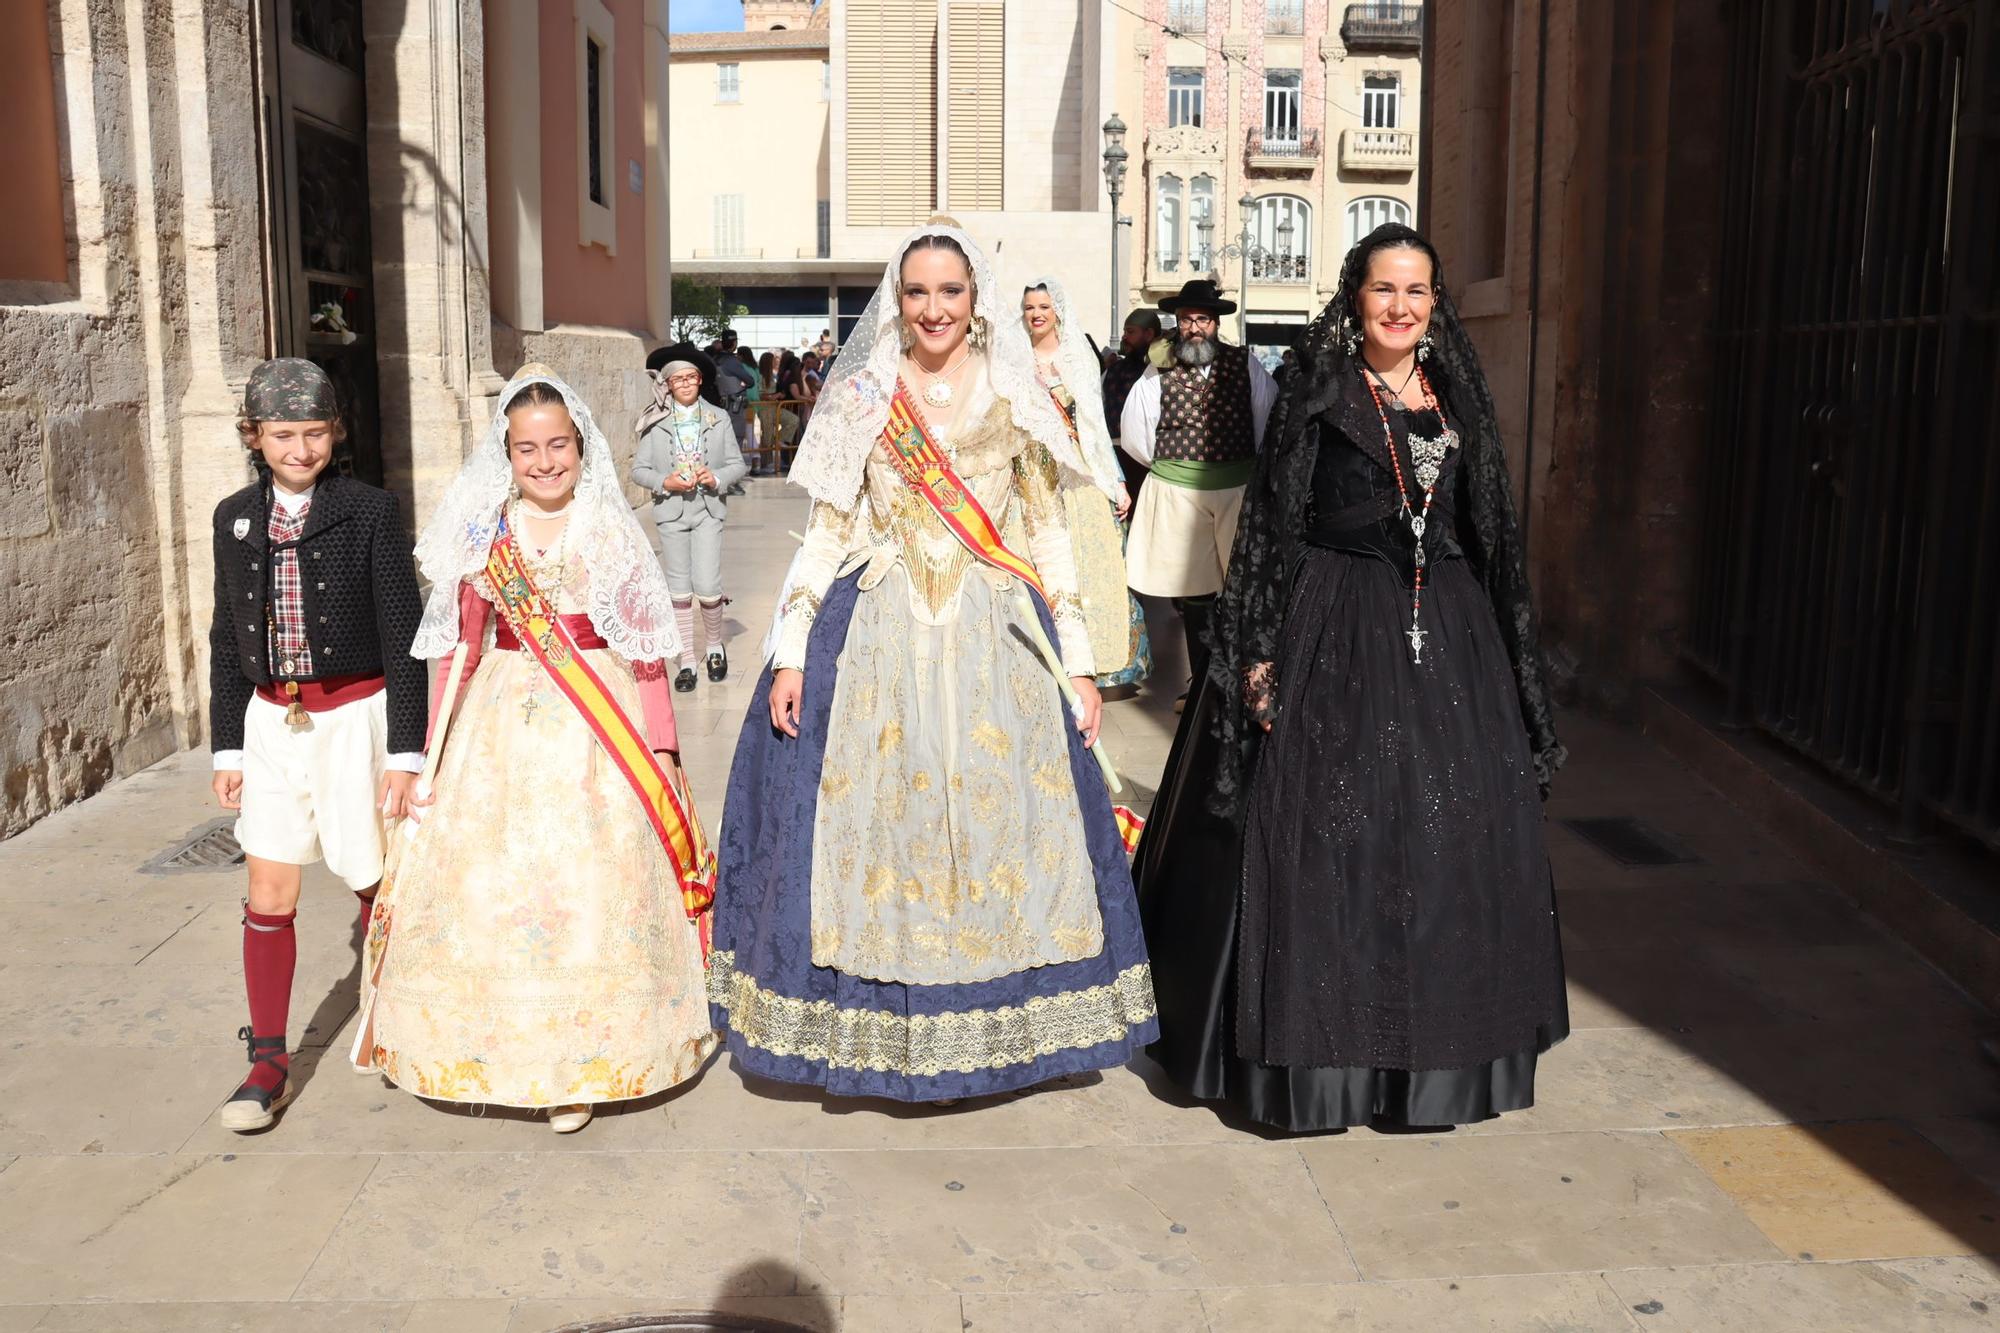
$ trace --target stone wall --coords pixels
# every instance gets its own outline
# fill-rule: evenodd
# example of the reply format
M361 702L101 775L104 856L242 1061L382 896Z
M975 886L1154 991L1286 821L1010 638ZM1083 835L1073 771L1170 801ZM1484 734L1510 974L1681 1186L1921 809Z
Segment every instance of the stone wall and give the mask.
M1613 710L1631 704L1635 683L1673 668L1693 565L1694 501L1707 417L1725 77L1721 0L1664 0L1645 6L1603 6L1588 0L1548 0L1545 45L1539 6L1488 0L1431 0L1421 212L1492 384L1529 534L1531 566L1547 647L1568 690Z
M7 587L5 629L0 631L0 688L8 701L0 727L0 837L201 737L197 641L206 624L189 601L192 560L186 515L207 510L248 476L241 447L198 409L225 388L225 366L243 374L256 354L260 281L254 216L243 243L228 200L256 200L253 108L235 77L219 82L215 72L246 69L251 51L243 6L220 0L51 0L50 27L70 277L59 293L0 291L0 583Z
M206 635L212 609L211 512L253 475L233 427L244 380L269 347L252 9L247 0L47 0L70 277L65 284L0 284L0 586L7 588L0 639L0 837L206 736ZM492 372L484 250L485 206L479 0L367 0L369 147L387 478L414 522L433 505L462 458L471 420L484 420L499 385Z

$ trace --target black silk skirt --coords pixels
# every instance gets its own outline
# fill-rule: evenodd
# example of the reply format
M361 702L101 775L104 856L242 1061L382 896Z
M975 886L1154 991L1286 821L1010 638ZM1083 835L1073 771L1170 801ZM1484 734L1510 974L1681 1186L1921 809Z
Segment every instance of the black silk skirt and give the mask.
M1537 1056L1568 1034L1562 963L1541 807L1508 659L1487 599L1461 560L1438 561L1425 594L1423 661L1410 660L1408 590L1385 560L1312 548L1297 568L1278 669L1278 720L1250 763L1246 797L1229 816L1209 808L1217 743L1209 717L1224 702L1205 681L1185 712L1134 868L1158 997L1161 1037L1147 1049L1176 1084L1198 1099L1228 1101L1253 1120L1291 1131L1468 1124L1532 1105Z

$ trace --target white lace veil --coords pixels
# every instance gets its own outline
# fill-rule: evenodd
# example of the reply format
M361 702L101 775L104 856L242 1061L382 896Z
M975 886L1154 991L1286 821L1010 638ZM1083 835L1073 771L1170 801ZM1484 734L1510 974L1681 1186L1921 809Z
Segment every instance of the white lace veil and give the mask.
M506 407L525 386L542 381L560 392L582 443L582 464L569 523L569 549L581 559L587 572L587 615L612 652L633 662L671 659L681 652L669 591L652 539L624 497L611 447L580 396L543 366L529 366L516 373L501 394L493 422L466 460L418 539L415 555L432 589L411 652L417 658L443 657L459 640L459 591L463 579L484 569L513 480L508 454Z
M925 236L949 237L962 249L971 268L974 290L973 337L984 341L988 378L995 395L1007 403L1014 423L1046 446L1059 464L1110 493L1118 481L1114 460L1106 477L1073 439L1037 375L1034 357L1020 318L1018 293L1002 289L986 256L969 235L953 224L929 224L907 235L898 246L877 289L828 372L789 475L790 480L843 512L851 510L860 494L864 465L886 422L897 379L901 351L899 280L903 260L914 242Z
M1072 306L1064 289L1054 277L1043 276L1025 285L1024 291L1040 288L1048 293L1057 322L1059 339L1055 362L1058 373L1075 401L1076 426L1082 450L1090 465L1089 476L1110 497L1124 479L1107 426L1102 397L1102 368L1080 325L1074 320Z

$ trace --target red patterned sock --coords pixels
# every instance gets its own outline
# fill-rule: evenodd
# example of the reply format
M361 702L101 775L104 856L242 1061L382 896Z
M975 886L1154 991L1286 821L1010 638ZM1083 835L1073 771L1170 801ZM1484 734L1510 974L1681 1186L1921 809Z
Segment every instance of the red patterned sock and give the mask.
M244 913L243 954L245 982L250 1014L250 1029L253 1036L283 1038L287 1028L290 995L296 963L295 912L281 915L262 914L246 909ZM269 1056L280 1068L261 1061L254 1064L246 1082L265 1088L277 1088L290 1061L286 1052Z
M356 896L359 906L359 929L365 937L370 926L376 890L371 890L364 893L357 892Z

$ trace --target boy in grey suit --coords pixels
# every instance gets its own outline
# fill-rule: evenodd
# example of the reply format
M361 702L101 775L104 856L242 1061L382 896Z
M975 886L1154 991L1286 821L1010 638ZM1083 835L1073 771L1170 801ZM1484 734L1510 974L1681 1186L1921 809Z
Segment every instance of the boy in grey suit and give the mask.
M664 567L683 647L674 688L685 693L697 688L694 607L699 600L707 648L706 669L711 682L726 679L728 666L723 634L725 598L721 581L721 552L727 490L749 472L728 414L700 398L701 372L692 362L675 360L654 373L655 401L638 420L639 444L630 479L650 492L654 501L653 517L660 534Z

